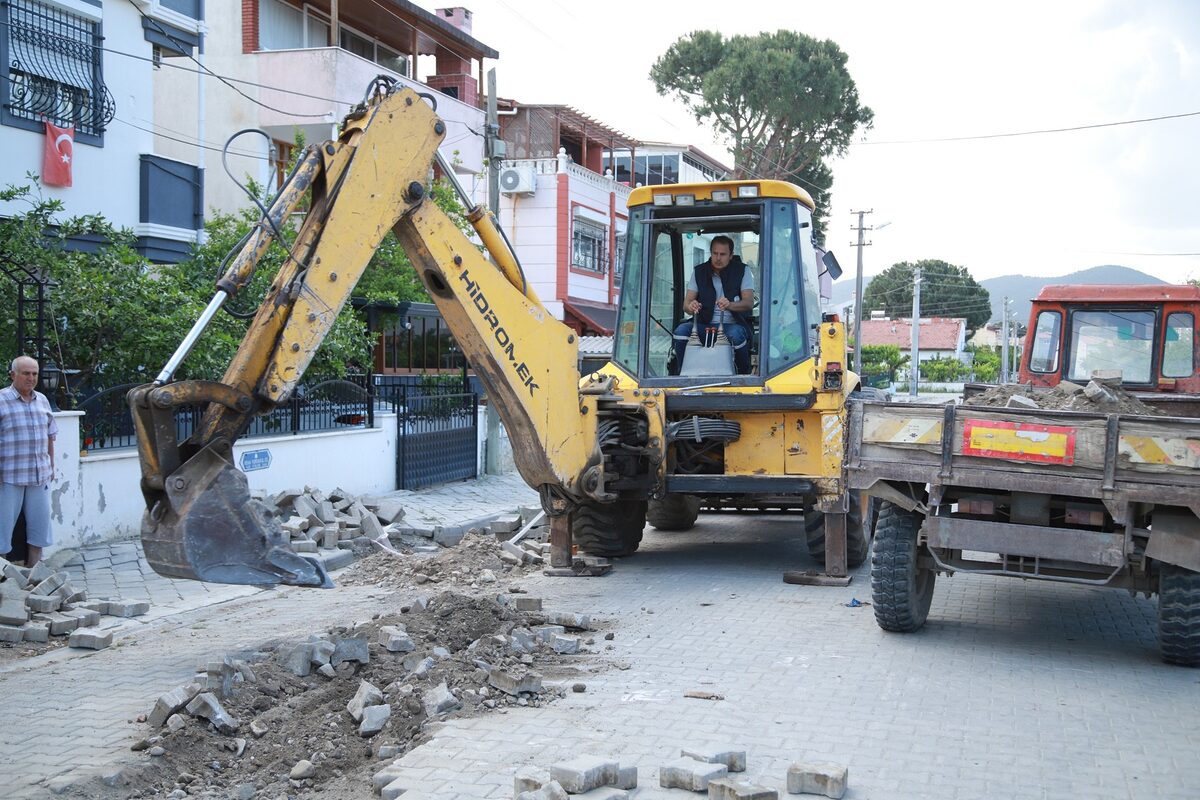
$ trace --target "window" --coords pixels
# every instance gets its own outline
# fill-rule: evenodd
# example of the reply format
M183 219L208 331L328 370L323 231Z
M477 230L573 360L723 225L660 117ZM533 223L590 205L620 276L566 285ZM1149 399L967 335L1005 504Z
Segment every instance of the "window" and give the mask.
M1120 371L1123 384L1147 384L1151 382L1155 321L1155 312L1148 311L1075 311L1071 316L1069 372L1067 378L1073 381L1089 381L1093 370Z
M1190 377L1194 372L1194 321L1192 313L1182 312L1168 314L1162 362L1162 375L1169 378Z
M1038 314L1032 340L1029 367L1030 371L1037 373L1054 373L1058 371L1059 365L1061 314L1056 311L1043 311Z
M646 225L641 224L646 212L644 208L631 209L629 221L627 250L629 254L628 262L622 269L622 280L626 275L630 276L632 291L622 292L620 296L616 334L614 341L614 360L632 374L637 375L640 362L638 347L638 332L641 327L640 323L642 304L639 288L643 271L644 249Z
M627 235L624 231L616 235L615 240L615 252L613 268L613 287L618 290L621 288L626 248L626 239Z
M7 79L0 88L4 124L41 131L43 119L61 127L74 127L77 141L100 145L103 132L115 113L114 101L103 82L101 74L101 27L99 22L32 0L12 0L0 6L7 19L0 42L7 52L0 53L8 66Z
M291 162L295 154L295 147L294 143L273 139L272 144L275 150L275 156L273 162L273 169L275 173L275 191L281 190L288 176L290 169Z
M340 33L341 48L370 61L375 61L375 54L374 41L360 35L342 26Z
M302 10L279 0L262 0L259 6L259 45L263 50L299 49L305 47L305 22Z
M581 218L575 218L572 239L572 265L578 268L604 274L606 267L607 245L607 227Z

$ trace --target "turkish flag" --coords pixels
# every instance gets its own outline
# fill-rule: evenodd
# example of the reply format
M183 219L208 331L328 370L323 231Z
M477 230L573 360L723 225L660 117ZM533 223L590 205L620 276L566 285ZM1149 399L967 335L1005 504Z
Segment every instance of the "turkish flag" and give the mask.
M48 186L67 187L72 186L72 174L71 163L73 159L74 127L60 128L47 121L45 121L45 142L42 175L42 183Z

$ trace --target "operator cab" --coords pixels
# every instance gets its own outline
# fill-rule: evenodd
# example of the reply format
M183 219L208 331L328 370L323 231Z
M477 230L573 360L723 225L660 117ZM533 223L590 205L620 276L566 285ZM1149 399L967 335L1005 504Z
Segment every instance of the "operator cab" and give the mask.
M613 360L645 386L692 386L698 383L756 385L815 356L820 315L819 265L812 240L812 199L804 190L778 181L735 181L716 183L638 187L630 196L628 237ZM709 259L712 242L719 236L733 241L733 256L743 262L753 280L753 306L739 315L748 324L749 374L737 374L728 356L697 358L685 354L692 349L720 343L715 328L700 325L684 353L687 360L680 364L675 347L677 329L691 330L694 317L683 307L694 269Z

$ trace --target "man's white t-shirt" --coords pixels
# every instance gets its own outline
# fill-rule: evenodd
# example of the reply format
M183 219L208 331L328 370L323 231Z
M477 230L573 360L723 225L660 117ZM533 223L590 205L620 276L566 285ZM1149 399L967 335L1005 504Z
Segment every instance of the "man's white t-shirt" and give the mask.
M754 291L754 279L751 269L747 266L744 270L739 294L749 290ZM722 324L733 321L732 313L715 307L711 324ZM712 278L716 299L725 295L721 280L720 273L714 269L712 273ZM693 270L686 290L698 292L695 270Z

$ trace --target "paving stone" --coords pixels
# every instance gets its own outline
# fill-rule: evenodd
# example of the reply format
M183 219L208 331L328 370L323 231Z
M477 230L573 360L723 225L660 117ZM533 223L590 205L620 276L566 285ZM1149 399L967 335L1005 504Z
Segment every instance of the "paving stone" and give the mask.
M548 612L545 614L548 624L559 625L569 628L585 630L590 629L591 623L590 615L565 612Z
M394 523L405 516L405 510L399 501L386 499L380 502L379 506L374 513L378 520L385 524L390 524Z
M746 751L727 747L703 747L699 748L687 748L681 749L680 756L689 757L699 761L724 764L731 773L744 772L746 768Z
M838 800L845 794L848 782L848 767L830 762L797 762L790 765L787 771L787 791L791 794L818 794Z
M335 667L344 662L353 661L363 664L369 663L369 650L367 636L365 635L350 637L340 637L335 640L335 649L329 662Z
M516 559L516 563L523 563L530 559L530 554L518 545L504 540L501 544L500 555L507 554L512 558Z
M512 671L495 668L488 673L488 683L493 687L512 696L518 696L522 693L536 693L542 691L543 685L543 676L539 673L532 670Z
M50 628L50 635L55 636L66 635L78 628L80 625L80 618L69 616L61 612L51 612L53 613L36 616L33 621L40 621L48 623Z
M301 642L289 649L278 663L296 675L302 677L308 676L311 672L312 662L313 643L307 642Z
M631 790L636 788L638 784L638 770L635 764L625 767L620 767L618 771L618 778L615 786L620 789L627 790Z
M380 790L381 800L396 800L407 794L409 789L412 785L412 780L401 777L398 777L393 779Z
M664 788L678 788L690 791L706 791L710 780L725 776L729 773L724 764L712 764L695 760L691 758L681 758L662 766L659 770L659 776L660 786Z
M493 519L488 525L489 529L495 534L512 534L517 532L521 526L521 520L519 516L510 514L504 514Z
M29 588L29 582L23 570L10 562L5 561L3 567L3 574L7 582L11 582L16 587L23 590Z
M710 780L708 787L708 794L709 800L778 800L779 796L778 790L760 785L743 778L724 777Z
M30 585L36 585L44 581L55 573L45 561L40 561L31 568L30 568L26 576L26 583Z
M20 626L30 619L30 609L27 604L28 598L34 595L14 587L0 594L0 624Z
M317 508L317 504L304 494L299 494L292 500L292 507L295 515L304 518L315 515Z
M201 690L200 684L193 682L160 695L149 715L147 721L151 728L156 729L162 726L170 716L186 706Z
M91 609L81 608L77 608L61 612L64 616L76 618L79 622L77 627L93 627L99 625L101 617L100 613Z
M315 512L323 523L328 524L335 521L335 511L331 502L327 500L323 500L318 505Z
M519 768L514 776L514 795L519 795L524 792L533 792L541 788L551 780L549 771L535 766L524 766Z
M30 621L23 624L20 628L23 634L23 640L36 643L48 643L50 635L50 627L48 624L34 621Z
M387 786L393 782L398 780L405 771L403 767L391 764L372 775L372 786L375 792L381 792Z
M554 634L551 638L548 644L557 654L579 654L581 642L580 637Z
M177 713L171 715L167 720L165 726L170 732L177 732L186 726L186 717Z
M410 652L415 650L415 644L404 629L396 626L382 626L379 631L377 642L390 652Z
M306 539L300 539L291 541L291 547L294 552L299 553L310 553L315 554L319 551L318 543L314 541Z
M368 706L364 708L361 722L359 726L359 734L364 738L369 738L379 733L387 724L391 715L391 706L386 704Z
M336 649L336 643L326 640L320 640L312 643L310 659L313 664L319 666L330 664L331 659Z
M368 706L379 705L384 701L383 692L372 684L364 680L360 680L359 686L354 696L347 704L346 710L355 722L361 722L363 717L363 709Z
M533 632L538 640L544 643L549 643L555 635L561 635L565 634L565 628L560 625L541 625L533 628Z
M125 618L130 618L145 615L149 610L150 606L149 602L143 601L110 601L108 604L108 610L104 612L110 615Z
M189 714L209 720L220 733L231 734L240 727L240 723L225 710L216 696L209 692L202 692L197 695L187 704L186 709Z
M363 532L368 538L375 539L387 538L383 525L372 513L361 519L361 528Z
M542 610L542 598L519 595L505 594L501 594L497 599L502 605L506 605L516 610L524 612L538 612Z
M111 631L105 632L93 631L78 629L70 634L68 642L69 647L96 650L104 649L112 645L113 635Z
M20 625L0 624L0 642L11 643L21 643L24 639L24 631L23 627L26 623L22 622Z
M428 716L432 716L454 710L461 707L461 702L449 689L447 684L444 682L425 692L422 698L422 703Z
M552 780L539 789L534 791L524 792L516 796L518 800L568 800L569 796L567 792L557 781Z
M549 769L551 778L559 783L569 793L576 794L589 791L599 787L612 786L617 782L619 775L619 765L617 761L608 758L586 755L581 755L570 760L552 765Z
M334 549L319 550L318 555L323 565L327 571L334 571L348 566L356 561L356 556L352 549L342 549L338 547Z

